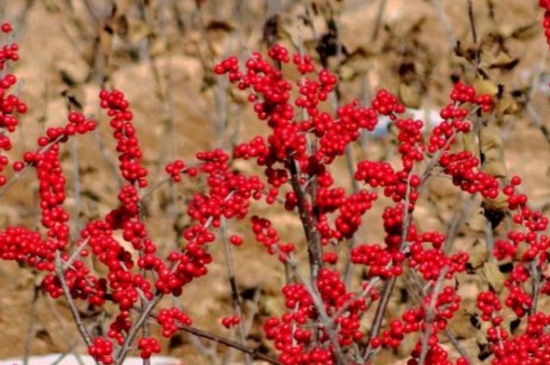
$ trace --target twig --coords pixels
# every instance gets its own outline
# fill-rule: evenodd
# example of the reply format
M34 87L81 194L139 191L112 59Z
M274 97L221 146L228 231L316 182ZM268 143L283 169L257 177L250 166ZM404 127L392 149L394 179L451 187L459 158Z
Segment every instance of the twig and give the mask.
M220 360L217 354L217 342L213 342L208 347L202 342L200 338L192 334L188 333L188 337L193 345L198 351L199 353L210 361L211 365L220 365Z
M468 0L468 16L472 33L473 43L477 45L478 39L473 9L473 5L472 0Z
M166 178L160 181L155 185L143 193L142 194L140 198L140 202L144 202L143 201L148 199L152 194L163 186L171 181L172 180L171 176ZM182 175L186 173L190 168L194 168L191 166L187 167L185 167L181 172Z
M313 223L312 215L309 210L306 195L300 184L298 170L296 161L292 158L289 158L288 164L291 175L291 184L297 198L299 215L305 234L307 242L308 254L310 266L311 283L315 283L319 271L322 266L322 248L319 235Z
M22 170L18 171L15 175L13 175L9 181L0 188L0 197L2 197L13 185L17 181L22 178L32 165L27 163ZM47 146L41 147L38 151L38 155L41 155L48 151L51 147L59 142L64 136L60 136L46 145Z
M468 365L469 364L474 364L474 362L469 354L460 343L450 328L447 327L444 332L448 340L452 343L454 347L461 356L462 357L466 359Z
M67 301L72 315L78 330L82 337L88 347L92 345L92 343L90 335L84 324L73 299L64 276L64 265L62 260L60 251L56 251L56 256L55 261L56 265L56 274L59 280L65 297ZM98 365L102 363L96 360L96 362Z
M301 272L293 256L291 255L286 256L286 260L292 268L298 279L304 286L310 295L314 305L320 317L325 330L334 349L336 357L336 365L343 365L348 363L340 346L333 328L335 324L326 312L324 305L317 287L316 282L308 282ZM279 254L282 254L276 245L273 245Z
M190 334L196 337L206 339L214 342L214 343L237 349L242 352L247 354L254 359L262 360L274 365L283 365L275 358L261 353L259 348L250 348L236 341L202 330L192 326L184 325L177 322L176 327L180 330ZM148 317L155 319L158 317L155 313L150 313ZM135 307L133 308L139 311L139 308Z
M541 286L541 279L542 281L540 269L537 264L538 258L538 254L530 264L531 278L532 283L531 294L532 302L531 306L529 310L529 314L530 316L534 315L537 311L539 293Z
M348 254L345 260L344 265L343 277L346 288L349 288L352 277L353 271L353 267L351 257L352 251L356 244L357 240L356 235L353 235L349 241L348 248ZM347 145L345 150L346 166L351 179L352 190L354 194L355 193L359 192L360 189L357 181L354 177L354 161L352 153L351 146Z
M63 268L64 271L68 269L72 264L73 262L83 249L88 245L89 241L89 237L87 237L84 242L81 243L76 249L67 261L64 263Z
M226 260L228 274L231 291L231 299L234 312L240 319L238 325L239 339L243 347L246 343L246 339L242 319L243 314L241 308L241 304L239 298L239 294L237 285L236 276L234 271L232 255L231 248L227 235L226 224L225 219L222 219L220 227L222 240L224 248L224 252ZM249 356L245 353L245 361L247 365L252 365L251 360Z
M27 335L24 346L23 357L23 365L29 365L29 354L31 351L32 344L34 336L34 328L37 311L37 304L41 287L40 285L35 285L31 302L31 307L30 322L27 331Z
M530 86L529 91L527 94L527 101L530 105L536 93L539 88L541 80L545 66L548 53L548 48L545 47L542 53L541 58L537 66L534 70L533 75Z
M28 15L34 4L36 0L26 0L26 4L24 5L22 10L16 15L14 21L11 22L14 28L16 29L23 30L23 26L28 17Z
M494 236L492 224L489 219L488 221L487 219L485 226L485 230L486 246L488 253L488 260L492 262L493 261L495 261L494 250Z
M436 153L428 163L426 169L423 174L421 178L420 188L419 186L418 190L421 190L425 185L430 176L431 176L434 169L437 165L443 152L450 146L452 141L455 137L457 133L453 133L451 136L447 141L444 147L438 150L437 151Z
M377 283L381 280L380 277L376 277L372 279L371 280L365 289L361 291L360 295L356 295L352 298L351 298L339 308L339 310L333 315L332 319L333 321L335 320L345 312L354 301L360 298L366 298ZM389 263L386 267L387 268L391 267Z
M73 174L74 196L75 201L74 216L72 230L72 237L74 241L80 230L80 224L81 202L81 193L80 182L79 169L78 146L78 140L74 138L71 142L71 147L73 167Z
M538 127L547 143L550 144L550 131L546 125L544 123L541 117L536 111L532 105L533 104L529 103L526 108L528 113L536 126Z
M397 276L393 276L385 285L383 291L382 296L376 310L372 326L367 341L367 346L363 354L363 359L366 364L371 361L374 354L371 347L371 339L379 335L381 328L382 322L384 318L389 301L397 280ZM401 250L407 245L407 237L411 218L410 209L410 199L409 201L411 187L410 184L410 173L407 182L407 187L405 197L401 239L399 250Z
M151 312L161 300L163 296L162 294L156 294L154 298L148 302L148 304L141 310L141 314L136 322L130 329L125 339L123 344L118 348L115 358L115 365L122 365L125 359L128 354L130 345L132 344L137 334L141 329L146 320L151 317Z
M234 348L248 355L254 359L262 360L274 365L283 365L279 361L272 357L259 352L259 349L255 349L244 346L240 343L196 328L195 327L178 324L177 327L178 329L191 334L197 337L203 338L228 347Z
M437 298L442 289L443 284L449 267L444 267L440 272L434 288L432 292L429 306L426 310L426 314L425 321L426 326L421 342L421 353L419 359L419 365L424 365L429 348L429 339L431 335L431 325L434 319L435 315L435 307L437 302Z
M117 183L117 191L122 187L122 179L119 173L118 168L114 160L107 150L103 141L100 134L99 129L95 129L94 133L96 138L96 142L99 148L100 152L108 164L110 168L113 172L115 179Z
M255 291L255 293L250 306L252 306L249 311L247 321L244 327L244 332L247 337L252 328L255 316L258 314L259 310L259 306L258 304L260 300L261 295L261 291L258 287Z
M448 225L445 237L445 243L443 249L443 253L448 254L449 253L456 237L458 229L464 220L471 208L476 199L476 195L471 195L468 201L459 212L456 212L450 224Z
M451 49L454 49L457 43L456 39L453 32L452 28L443 8L440 0L430 0L430 1L436 10L440 21L444 29L448 39Z
M217 117L214 124L214 127L216 135L216 143L219 147L223 148L222 141L222 137L226 127L227 121L227 114L226 110L227 106L227 82L225 78L221 79L217 79L215 95L216 102L216 106L218 110Z
M70 345L68 350L61 354L58 358L48 365L57 365L62 362L64 358L66 358L68 354L73 354L77 360L78 363L81 364L83 363L82 360L79 355L74 352L74 350L76 347L79 341L77 341L79 340L75 341Z
M447 337L459 354L467 360L468 364L474 364L474 362L469 354L460 343L452 331L447 327L444 332L446 337ZM422 298L416 291L410 291L413 297L420 305L424 306ZM417 287L421 286L420 280L422 279L415 273L411 272L412 279L414 280L413 283L415 283Z
M387 0L380 0L380 1L377 12L375 21L375 25L371 40L373 42L377 40L381 26L383 15L387 4Z

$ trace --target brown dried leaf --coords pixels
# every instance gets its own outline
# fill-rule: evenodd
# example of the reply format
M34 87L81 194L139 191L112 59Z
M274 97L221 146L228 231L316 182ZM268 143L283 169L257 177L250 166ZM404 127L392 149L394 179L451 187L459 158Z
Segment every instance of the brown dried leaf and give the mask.
M497 85L492 81L488 79L483 79L478 77L474 82L474 87L479 94L488 94L492 96L494 96L498 94L499 89Z
M99 50L102 55L106 57L108 57L111 53L112 46L113 40L113 29L108 25L106 25L99 33L98 35L99 39Z
M480 207L476 213L466 222L466 224L473 232L478 233L484 233L486 229L487 222L487 218L485 217L483 208Z
M232 31L235 27L227 22L222 20L212 20L206 25L206 29L209 31L217 31L228 32Z
M495 124L491 123L483 127L480 131L480 148L483 153L486 153L493 149L497 149L501 148L503 144L502 140L500 136L499 130Z
M502 146L503 144L498 128L493 122L483 127L479 135L480 150L484 158L484 162L482 168L485 172L499 178L505 177L507 174L506 167L504 163L504 158Z
M472 333L475 329L471 323L470 320L471 315L465 311L458 311L453 317L448 324L449 329L451 330L456 337L464 337L462 338L470 337Z
M135 21L131 26L130 31L128 35L128 41L132 44L137 44L144 39L147 38L152 31L148 25L145 22L141 21Z
M490 326L490 323L486 322L481 322L480 325L481 328L479 330L475 331L476 337L476 342L480 345L488 345L488 341L486 333Z
M509 35L510 37L518 40L527 41L539 36L539 31L538 27L539 25L537 21L536 21L526 25L515 28L513 32Z
M508 207L508 198L501 192L499 192L499 195L495 198L485 198L483 201L483 205L485 208L487 210L503 212L507 211Z
M478 239L477 239L472 248L468 250L469 258L469 262L471 266L475 269L482 267L485 262L487 261L488 257L488 252Z
M454 50L456 55L465 59L470 62L474 62L477 58L478 52L478 47L474 44L471 42L457 41L457 43Z
M399 86L398 92L398 96L402 103L407 107L417 109L421 107L422 101L421 93L413 86L402 83Z
M504 288L505 277L500 271L498 267L497 262L493 261L487 261L484 265L482 270L483 274L487 280L487 281L490 286L496 293L500 293Z
M495 69L512 70L518 64L520 60L516 57L512 57L504 52L500 52L497 56L487 59L488 69Z
M352 80L358 76L364 74L372 68L372 57L377 53L367 48L363 47L359 47L352 52L345 55L345 59L341 62L341 69L340 76L345 80Z
M484 163L483 169L485 172L498 178L502 178L506 176L507 172L503 159L500 158L501 154L500 153L498 158L486 158L485 165Z
M268 316L277 315L284 312L284 304L277 296L273 295L265 295L260 298L259 304L260 310Z
M477 145L475 136L473 131L470 131L470 132L462 134L462 138L463 150L467 151L471 153L475 156L478 156L479 150Z
M507 115L513 114L519 111L519 106L514 97L512 97L509 93L505 93L501 99L496 101L496 106L495 110L497 117L501 117Z

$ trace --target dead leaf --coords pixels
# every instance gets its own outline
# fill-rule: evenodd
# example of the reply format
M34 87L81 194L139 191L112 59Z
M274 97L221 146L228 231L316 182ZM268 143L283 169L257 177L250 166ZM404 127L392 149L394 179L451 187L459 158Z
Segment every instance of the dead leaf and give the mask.
M516 57L512 57L502 51L499 55L487 61L488 67L490 69L495 69L512 70L518 64L520 60Z
M479 137L480 150L483 155L483 161L482 170L487 173L497 178L504 178L507 174L506 167L504 163L503 144L501 137L500 131L494 123L489 123L480 130Z
M469 264L475 269L482 267L485 262L487 262L488 256L488 252L478 239L475 244L474 242L472 249L468 250L469 258Z
M466 222L466 224L473 232L478 233L484 233L486 228L487 223L487 219L485 216L483 208L480 207L476 213Z
M495 198L485 198L483 201L483 207L487 210L493 211L506 212L508 209L508 198L501 192L499 192L499 195Z
M534 38L539 36L540 33L538 28L539 24L537 21L536 21L527 25L521 26L514 29L514 31L508 36L511 38L524 41L530 40Z
M206 29L209 31L219 31L228 32L232 31L235 27L227 22L222 20L212 20L206 25Z
M482 270L483 274L487 280L487 281L490 286L497 294L501 292L504 288L505 277L499 270L497 262L493 261L487 261L484 265Z
M479 77L474 81L474 87L479 94L488 94L492 96L496 96L498 93L499 89L497 85L492 81L488 79L483 79Z
M520 108L517 102L513 96L506 92L501 99L497 100L495 110L496 115L498 119L505 115L510 115L518 112Z
M422 96L418 89L410 85L403 83L399 85L398 96L401 101L405 106L410 108L417 109L421 107L422 101Z
M455 54L459 57L461 57L465 59L470 62L472 62L476 60L478 56L479 51L478 47L474 44L470 42L466 42L458 40L456 45L454 49Z
M476 140L474 133L474 131L470 131L470 132L462 134L462 145L463 143L462 149L471 153L475 156L478 156L479 152L479 149L477 145Z
M344 81L345 80L350 81L354 79L358 76L367 73L372 67L372 57L377 53L365 47L359 47L352 52L345 55L345 57L341 64L341 68L340 75Z

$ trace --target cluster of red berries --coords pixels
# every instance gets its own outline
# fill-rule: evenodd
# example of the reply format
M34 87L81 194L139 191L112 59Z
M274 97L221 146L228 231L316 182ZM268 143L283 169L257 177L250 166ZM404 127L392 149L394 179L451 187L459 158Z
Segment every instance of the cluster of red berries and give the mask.
M140 351L140 356L142 359L146 359L150 358L153 353L160 353L161 351L161 347L157 339L156 338L148 337L142 337L138 342L138 348Z
M115 363L112 355L114 348L112 342L101 337L96 337L98 338L94 338L92 345L88 347L88 351L89 355L93 357L97 361L103 364L108 365Z
M103 89L99 94L100 100L100 106L107 111L108 116L111 117L110 125L114 130L113 135L117 142L117 152L119 153L120 169L123 178L131 184L137 183L140 188L147 187L147 171L141 163L142 153L136 134L135 126L131 123L133 115L129 108L129 103L124 97L123 93L117 90L108 91Z
M353 248L351 255L351 261L355 264L359 264L364 265L368 268L366 273L369 278L379 277L383 279L387 279L392 277L401 275L403 271L402 264L405 259L405 255L400 251L396 251L391 253L386 250L379 244L363 244Z
M238 316L228 316L230 317L226 317L222 318L221 322L224 327L229 329L230 328L236 326L241 322L241 318Z
M454 102L462 104L465 103L471 103L479 105L482 111L486 112L490 111L493 106L493 101L492 97L488 94L477 94L475 89L472 87L457 81L451 94L451 98Z
M385 90L380 90L377 94L372 102L372 106L379 114L388 116L392 119L396 119L395 114L400 114L405 111L405 107L398 101L397 97L391 94Z
M539 6L545 11L544 16L543 25L544 31L547 41L550 47L550 1L548 0L539 0Z
M18 54L19 46L15 43L11 44L4 44L0 51L0 70L3 70L7 61L11 61L16 62L20 59ZM7 23L3 23L0 27L2 32L8 34L13 31L11 24Z
M338 210L339 214L334 221L335 230L331 237L341 240L344 238L351 238L360 226L362 222L362 216L372 207L372 203L377 199L377 194L363 190L354 194L353 194L345 199Z
M119 345L123 345L126 337L132 327L132 322L131 313L126 310L118 313L111 322L108 329L107 337L115 341Z
M447 268L446 278L451 278L457 273L464 272L469 256L464 252L459 252L452 255L446 256L441 249L441 243L445 240L444 236L436 232L426 232L417 241L411 244L410 249L410 258L408 262L409 267L416 268L421 275L426 280L436 280L443 268ZM432 243L431 247L424 247L427 242Z
M255 215L251 217L252 230L255 235L256 240L266 246L271 254L276 252L272 246L279 243L279 236L276 229L272 227L272 224L269 220Z
M446 173L452 177L453 184L460 187L464 191L466 191L471 194L479 193L486 198L496 198L499 193L499 185L498 181L495 177L484 172L478 169L480 162L478 158L473 156L469 151L462 151L455 153L445 152L440 160L440 164Z
M447 257L443 251L444 236L430 231L420 235L413 223L404 222L406 208L411 214L419 195L418 189L422 183L420 176L412 173L413 167L425 159L426 152L440 159L436 161L459 186L472 193L479 191L490 198L500 190L496 179L479 171L479 165L460 165L463 156L456 157L448 151L458 133L468 133L472 125L466 119L470 111L469 105L478 105L482 111L491 111L492 99L486 95L477 95L474 89L461 83L456 84L451 95L451 103L442 110L441 115L444 121L433 130L428 144L424 144L424 130L422 121L398 118L405 110L396 97L384 90L378 92L369 109L354 101L339 108L335 117L319 110L320 106L334 86L335 78L324 70L317 73L317 79L310 78L308 74L316 74L309 58L295 55L291 58L302 77L296 84L298 91L294 106L305 111L305 120L299 120L292 106L291 95L292 84L283 77L279 67L291 59L286 49L276 46L267 53L275 64L270 63L256 52L245 63L246 71L240 71L237 59L232 57L221 62L215 68L216 74L228 74L229 80L243 90L250 89L249 99L252 103L259 119L267 121L272 133L265 140L259 136L236 147L234 158L255 158L260 166L264 166L268 182L274 189L279 189L295 174L301 185L307 188L308 180L316 177L317 187L314 204L317 213L316 228L325 246L333 240L340 241L353 237L362 222L362 215L371 208L378 194L364 190L350 195L342 188L334 187L334 180L327 167L337 157L342 155L348 145L359 137L361 129L372 131L378 122L378 115L389 116L397 128L398 148L403 165L401 170L396 170L387 162L359 161L355 178L374 188L384 187L384 194L397 203L392 207L388 207L383 214L386 247L379 245L361 245L352 250L351 261L367 266L367 275L372 281L376 276L385 280L402 274L404 263L418 271L425 280L434 282L445 268L445 278L453 278L456 274L465 270L468 255L462 252ZM285 353L278 358L283 362L301 361L311 353L292 343L308 342L314 337L310 330L300 327L320 314L313 313L310 294L303 286L296 284L283 289L288 310L279 321L272 319L265 324L268 337L274 340L276 348ZM255 216L252 220L252 227L257 239L269 248L271 253L280 250L279 236L269 220ZM441 295L449 297L450 303L443 300L437 307L443 317L434 323L442 330L458 307L458 296L447 287ZM347 320L337 319L349 330L348 335L341 338L343 347L361 342L361 334L355 331L357 324L350 313L345 311ZM437 335L430 339L431 349L427 357L439 361L447 360L447 353L438 344ZM285 194L285 206L286 210L305 209L299 206L299 192L291 191ZM323 280L337 286L339 274L330 272L333 282L323 278L330 273L323 268L319 273ZM337 263L338 255L332 251L323 254L324 263ZM316 139L320 148L309 155L306 141ZM386 346L399 345L401 339L378 344ZM330 296L322 296L326 309L330 308ZM294 173L291 166L295 161L300 168ZM299 325L293 332L290 324L294 321ZM373 290L371 299L376 300L378 295ZM321 330L321 338L327 338L327 333ZM406 226L408 231L404 237L402 231ZM345 291L335 296L346 297ZM406 255L402 246L409 246Z
M27 110L27 106L19 97L8 91L17 81L16 77L10 73L6 73L0 79L0 186L4 185L7 181L7 177L1 173L9 162L7 157L1 153L4 151L9 151L12 147L12 143L10 137L6 134L14 132L19 123L18 114L24 114ZM4 45L0 50L0 71L6 72L9 61L14 62L19 60L18 51L18 45L14 43ZM3 33L10 33L12 30L11 24L5 23L0 26Z
M190 318L178 308L173 308L169 309L161 309L157 316L157 322L163 328L162 335L167 338L171 338L178 330L178 323L184 325L188 326L192 324L192 322Z
M309 291L302 284L290 284L285 286L282 291L285 299L286 312L279 318L274 317L267 320L264 325L264 329L268 338L274 341L276 349L280 351L279 360L282 364L316 364L335 364L333 341L337 341L338 346L346 347L361 340L363 335L360 329L360 318L367 309L365 298L355 298L353 293L347 293L345 286L341 280L339 272L323 268L319 273L317 285L324 308L328 316L335 316L332 324L323 323L322 326L329 326L333 328L331 329L321 327L318 331L311 327L320 318L320 314ZM329 334L334 331L334 335ZM317 332L314 336L314 330Z
M311 125L313 128L312 132L319 138L320 149L317 155L319 160L329 164L334 158L344 154L346 146L355 141L359 138L361 130L373 131L378 121L377 114L373 108L367 108L363 106L357 101L353 101L344 105L337 110L337 118L333 119L328 113L318 113L312 116ZM302 125L304 129L309 127L309 123L305 121Z
M185 161L179 160L174 161L174 162L167 164L165 168L165 172L170 175L172 182L177 183L182 182L182 174L187 174L191 177L195 177L198 172L196 168L192 167L187 167L184 162Z

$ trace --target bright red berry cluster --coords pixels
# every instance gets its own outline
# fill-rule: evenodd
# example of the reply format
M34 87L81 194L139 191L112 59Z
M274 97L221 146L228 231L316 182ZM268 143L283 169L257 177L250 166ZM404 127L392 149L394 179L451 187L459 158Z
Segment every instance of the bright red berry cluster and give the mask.
M539 5L544 11L545 9L543 25L545 35L548 43L550 44L550 1L548 0L539 0Z
M327 69L318 70L310 56L292 53L278 44L269 50L266 58L256 51L241 65L237 57L229 57L214 66L214 74L224 75L240 90L246 93L258 120L268 127L269 133L240 143L230 152L218 149L196 153L193 164L176 159L164 167L171 183L193 182L198 188L187 200L187 224L181 233L181 246L162 257L148 229L144 208L148 174L129 102L120 90L101 91L98 100L110 119L122 182L115 205L105 214L84 224L73 244L70 239L69 216L63 205L67 199L66 179L60 155L65 142L96 129L96 123L79 112L69 111L66 125L48 128L35 147L12 164L16 175L32 168L36 174L41 221L37 231L11 225L0 232L0 259L15 261L44 272L43 289L53 298L65 297L71 304L85 305L92 309L105 307L109 301L111 313L105 336L95 336L79 325L90 355L100 364L121 364L128 352L135 348L145 360L162 349L156 336L140 330L152 323L160 325L159 333L168 338L193 324L189 315L176 308L162 308L161 299L166 295L179 297L189 283L208 273L217 241L225 241L237 248L245 244L245 233L224 235L226 220L246 221L254 237L286 267L287 281L280 290L286 309L266 320L263 327L278 356L271 362L284 365L351 364L374 364L377 351L399 349L407 339L414 343L406 364L465 365L471 362L455 342L455 349L443 343L449 324L464 303L457 286L469 265L468 252L448 249L448 238L441 232L423 229L415 217L427 180L439 176L448 178L460 191L481 197L491 231L507 218L507 232L496 240L487 265L511 262L512 268L505 275L502 292L487 284L477 297L477 314L486 325L492 364L542 364L550 361L549 317L536 306L540 295L550 295L548 219L542 212L530 208L519 177L496 177L483 170L483 159L457 145L458 137L472 132L472 119L493 111L494 99L461 82L454 83L448 102L440 111L441 122L430 130L419 120L409 118L397 97L382 89L367 107L355 100L331 110L326 104L339 79ZM396 132L397 163L360 159L353 170L354 190L341 187L336 163L363 133L375 130L381 116L390 121ZM14 132L28 106L10 91L18 80L7 71L0 81L0 173L10 162L4 153L12 148L8 133ZM289 212L295 212L303 227L303 239L285 243L277 219L250 213L253 203L271 205L279 203ZM418 302L408 302L400 316L384 321L397 280L413 280L418 288ZM376 223L364 219L375 204L385 205L380 218L384 236L364 243L360 228ZM17 61L17 45L7 44L0 51L0 71ZM235 159L252 160L264 173L248 174L233 168ZM504 326L505 310L524 323L513 333ZM221 319L222 325L239 331L244 317L233 315ZM541 0L539 5L546 10L544 25L548 38L550 2ZM293 66L301 77L292 82L283 70ZM350 276L352 264L363 271L362 278ZM101 270L91 270L87 256L92 256ZM307 256L309 273L303 274L302 256ZM504 201L498 208L489 204L499 198ZM12 32L9 24L1 25L3 33ZM1 174L0 186L9 181ZM78 309L72 315L80 321Z
M27 106L17 95L12 92L10 94L10 89L17 83L17 77L8 71L8 66L10 62L17 62L19 58L18 53L19 48L16 43L4 44L0 50L0 69L2 77L0 79L0 186L6 184L7 178L3 173L5 166L8 165L8 158L4 153L12 149L12 143L8 133L14 132L19 123L18 114L25 114L27 110ZM13 32L10 24L5 23L1 25L2 32L7 33Z

